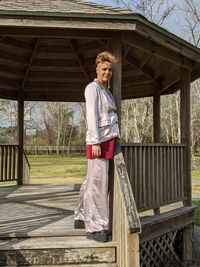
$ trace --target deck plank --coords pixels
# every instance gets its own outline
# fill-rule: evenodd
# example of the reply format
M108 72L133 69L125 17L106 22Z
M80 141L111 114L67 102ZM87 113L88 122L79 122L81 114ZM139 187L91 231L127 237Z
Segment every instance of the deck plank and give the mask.
M40 185L38 186L32 185L26 186L0 186L0 237L17 237L58 236L81 235L85 235L85 230L76 230L73 228L74 212L78 198L79 190L79 186L75 185Z

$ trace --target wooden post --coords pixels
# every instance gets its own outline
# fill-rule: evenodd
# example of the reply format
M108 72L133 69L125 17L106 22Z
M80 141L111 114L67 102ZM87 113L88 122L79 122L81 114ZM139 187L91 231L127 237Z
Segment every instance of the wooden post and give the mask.
M184 202L184 206L192 206L192 200L191 177L191 136L190 138L191 133L191 129L190 108L190 74L189 70L183 68L181 69L180 90L180 112L181 134L181 143L185 144L185 158L184 181L185 193L187 198ZM183 260L185 264L191 261L193 257L194 247L193 235L194 235L193 229L194 225L192 224L183 229Z
M153 98L153 137L154 143L160 143L160 88L159 84L156 84L155 91ZM158 214L160 214L160 207L158 207L153 209L155 215ZM157 184L159 184L158 182L157 180Z
M159 143L160 141L160 89L158 85L157 85L155 89L155 92L153 98L153 127L154 143Z
M188 262L189 263L192 261L194 252L194 224L191 224L183 228L183 261L185 265L183 266L188 266Z
M112 93L114 98L116 102L118 119L119 128L121 128L121 96L122 76L122 53L121 38L119 35L119 38L111 40L109 44L110 50L111 52L117 59L118 60L113 70L113 74L111 84ZM114 165L113 161L110 161L109 172L109 195L110 201L109 205L110 215L110 221L109 219L110 225L110 230L112 230L113 214L113 200L114 180Z
M192 200L191 179L191 147L190 149L191 143L191 128L190 107L190 74L189 70L183 68L181 69L180 90L180 111L181 133L181 143L185 144L186 145L185 156L185 171L184 175L185 175L184 179L185 191L187 199L184 203L187 207L192 205Z
M18 156L18 185L22 185L23 183L23 154L24 136L24 105L23 90L21 89L19 90L18 101L18 143L19 147Z

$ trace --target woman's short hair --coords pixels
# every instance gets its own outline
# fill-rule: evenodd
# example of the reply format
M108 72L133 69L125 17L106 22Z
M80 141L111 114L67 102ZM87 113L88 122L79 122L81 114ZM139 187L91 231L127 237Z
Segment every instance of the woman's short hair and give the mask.
M104 51L102 52L97 55L95 63L96 63L96 67L99 63L109 62L113 64L115 64L117 61L117 59L114 55L107 51Z

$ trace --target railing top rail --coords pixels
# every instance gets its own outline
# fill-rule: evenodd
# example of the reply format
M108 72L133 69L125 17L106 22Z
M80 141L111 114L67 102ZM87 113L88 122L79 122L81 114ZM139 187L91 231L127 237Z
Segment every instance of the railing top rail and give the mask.
M28 159L24 148L23 149L23 154L27 164L28 164L29 169L31 169L31 167Z
M163 143L122 143L121 146L124 147L130 146L143 147L147 146L152 147L184 147L187 145L183 144L179 144Z

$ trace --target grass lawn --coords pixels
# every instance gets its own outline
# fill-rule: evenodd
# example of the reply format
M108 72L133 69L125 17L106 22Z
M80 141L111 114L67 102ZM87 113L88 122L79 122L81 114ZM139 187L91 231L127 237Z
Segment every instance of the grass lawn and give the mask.
M84 155L75 155L70 156L62 155L28 155L28 159L30 163L31 167L31 175L30 184L43 184L48 183L59 184L64 183L68 184L72 183L76 184L77 183L81 183L86 173L86 160Z
M199 180L200 180L200 169L194 169L196 170L192 170L192 179L195 180L193 179L197 180L196 179Z
M195 216L195 224L200 226L200 200L193 200L193 204L196 205Z

